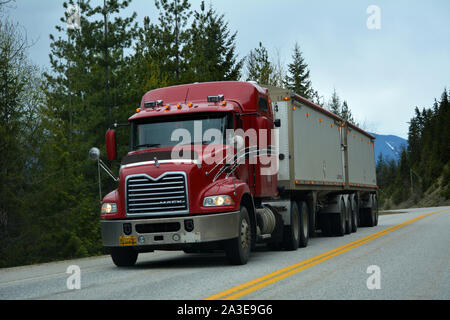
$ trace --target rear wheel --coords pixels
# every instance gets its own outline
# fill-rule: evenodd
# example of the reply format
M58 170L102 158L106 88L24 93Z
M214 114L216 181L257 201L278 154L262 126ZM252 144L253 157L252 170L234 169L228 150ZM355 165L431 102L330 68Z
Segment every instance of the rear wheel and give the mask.
M295 201L291 201L290 220L290 225L284 226L283 239L283 246L285 249L293 251L298 249L299 244L300 232L300 216L298 206Z
M351 233L352 225L351 219L352 214L352 210L350 201L348 198L348 201L344 201L346 207L345 210L345 234L349 234Z
M299 233L300 231L299 238L299 247L306 247L308 243L309 239L309 209L306 202L299 202L298 208L299 207L300 220Z
M344 200L342 198L340 208L340 212L333 215L334 221L333 225L334 227L334 231L335 235L339 236L343 236L345 234L346 224L346 208Z
M375 193L372 197L373 201L372 204L373 202L372 208L373 206L373 222L374 220L373 226L377 226L378 224L378 206L377 197Z
M239 229L239 233L238 237L227 241L225 244L225 252L231 264L238 265L243 265L247 263L249 259L251 248L251 226L248 211L245 207L241 207L240 214Z
M134 266L137 260L138 254L138 252L131 247L113 247L115 248L111 248L111 256L113 261L116 266L121 267L127 267Z
M356 232L357 231L358 223L358 214L359 210L358 203L356 199L356 195L355 195L351 197L351 218L352 232Z

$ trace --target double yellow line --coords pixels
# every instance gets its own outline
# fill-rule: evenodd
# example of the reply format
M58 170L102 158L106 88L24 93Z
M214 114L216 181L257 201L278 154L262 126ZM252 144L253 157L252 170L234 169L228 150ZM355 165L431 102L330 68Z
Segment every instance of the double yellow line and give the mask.
M308 259L263 276L232 288L206 298L205 300L216 300L220 299L225 300L234 300L258 290L269 285L279 281L311 267L348 251L389 233L401 228L414 222L434 214L450 210L450 209L444 209L419 216L397 225L390 227L378 232L342 246Z

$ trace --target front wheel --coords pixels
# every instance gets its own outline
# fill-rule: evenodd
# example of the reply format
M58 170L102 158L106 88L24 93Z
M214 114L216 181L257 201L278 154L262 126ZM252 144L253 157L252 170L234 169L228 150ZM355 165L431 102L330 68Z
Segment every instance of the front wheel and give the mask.
M225 252L231 264L236 265L243 265L247 263L249 259L251 248L251 226L248 211L245 207L241 207L240 214L239 229L239 233L238 237L230 240L226 241L225 246Z
M115 248L111 248L111 257L115 265L119 267L127 267L134 266L137 260L138 255L137 251L130 247L113 247Z

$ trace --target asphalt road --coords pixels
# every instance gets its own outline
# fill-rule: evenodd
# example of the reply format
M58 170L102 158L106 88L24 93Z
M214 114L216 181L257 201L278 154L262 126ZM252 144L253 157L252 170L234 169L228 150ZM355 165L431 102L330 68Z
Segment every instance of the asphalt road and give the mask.
M182 252L160 252L141 254L135 267L129 268L118 268L114 266L109 256L91 258L12 268L0 270L0 300L21 299L147 299L155 300L246 299L271 300L289 299L450 299L450 207L411 209L380 216L378 226L373 228L359 228L357 233L340 237L319 237L311 239L308 247L293 251L271 251L262 247L252 254L250 262L244 266L230 266L223 254L186 254ZM66 282L72 274L65 273L72 264L80 268L80 289L69 289Z

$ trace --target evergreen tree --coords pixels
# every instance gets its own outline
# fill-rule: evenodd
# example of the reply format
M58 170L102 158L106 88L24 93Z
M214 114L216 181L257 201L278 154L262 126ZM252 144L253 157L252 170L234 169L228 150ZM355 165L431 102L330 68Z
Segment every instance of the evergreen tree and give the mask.
M40 204L40 211L44 226L51 231L42 235L42 246L37 248L42 259L76 257L100 253L101 247L98 215L99 209L96 186L97 180L96 168L88 158L87 153L92 146L103 146L105 129L109 127L114 119L124 123L136 105L136 100L129 101L128 91L133 84L128 82L130 71L129 58L125 54L125 50L130 47L136 32L135 13L125 19L118 15L128 6L129 1L107 0L104 5L91 6L89 1L79 1L82 13L80 30L56 26L61 35L57 38L52 35L50 62L52 67L52 72L46 74L47 85L45 91L47 104L41 111L42 122L46 133L42 138L43 142L40 150L39 159L42 169L40 180L45 179L36 194ZM125 150L129 139L122 138L119 131L119 150ZM51 220L47 216L49 212L55 214ZM64 7L76 4L70 0ZM67 14L61 21L67 21Z
M182 51L188 39L188 34L186 27L191 13L189 0L155 0L156 7L160 12L158 20L160 25L150 25L150 20L147 18L147 27L144 31L150 32L146 38L148 46L152 52L152 57L162 72L167 74L168 80L170 84L175 84L182 83L183 74L186 70L185 62L182 58Z
M173 73L168 73L165 53L166 49L164 46L168 44L163 44L161 34L157 25L151 23L149 17L144 17L143 26L138 33L138 39L134 48L134 54L131 61L134 71L130 75L135 90L134 95L137 97L152 89L175 83Z
M336 89L334 89L333 93L327 105L328 110L329 110L333 113L339 116L341 115L341 101L336 91Z
M413 195L417 201L423 194L426 190L433 190L439 187L441 190L441 196L447 199L450 199L450 134L447 123L450 121L448 95L445 89L439 101L436 100L431 108L423 108L421 112L417 106L414 110L415 114L409 123L408 142L408 146L407 150L403 150L398 164L387 164L383 162L378 164L377 169L377 180L380 186L383 191L384 197L391 197L394 203L398 204L407 199L410 194L409 190L413 189ZM411 186L411 177L413 180L413 186ZM440 184L436 183L440 180Z
M245 62L247 71L247 76L246 81L254 81L260 84L275 85L274 72L274 65L270 62L267 50L262 44L263 43L259 42L259 46L251 51L247 57Z
M40 142L39 138L41 134L39 129L40 125L36 110L43 102L40 86L41 80L38 69L29 62L27 52L29 45L19 26L11 22L6 17L0 20L0 243L0 267L8 266L27 262L27 248L34 244L34 239L31 234L31 229L24 226L32 226L33 216L32 203L33 203L31 187L33 178L37 165L37 150Z
M203 1L201 2L200 11L195 11L194 18L191 27L187 30L188 36L187 44L184 48L183 52L183 56L186 62L186 71L185 82L200 82L213 81L236 80L240 79L240 71L242 67L243 61L238 59L236 53L236 40L237 32L231 34L229 30L228 25L224 20L224 14L220 15L210 6L207 12Z
M347 101L344 100L341 104L341 100L335 89L334 89L333 93L327 105L328 110L342 118L343 120L351 123L358 126L359 125L354 119L350 109L347 102Z
M312 96L311 101L316 104L323 108L325 107L324 97L320 95L318 91L317 90L313 90L313 92Z
M287 88L293 91L303 97L307 99L312 99L314 96L314 91L311 84L310 77L310 72L307 65L304 60L303 55L297 42L294 47L294 51L292 57L292 62L288 66L288 74L285 81Z
M347 101L344 100L344 101L341 107L340 114L341 118L348 122L349 122L357 126L358 126L358 124L354 119L350 109L348 106Z

